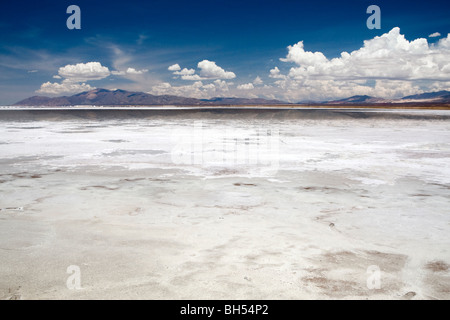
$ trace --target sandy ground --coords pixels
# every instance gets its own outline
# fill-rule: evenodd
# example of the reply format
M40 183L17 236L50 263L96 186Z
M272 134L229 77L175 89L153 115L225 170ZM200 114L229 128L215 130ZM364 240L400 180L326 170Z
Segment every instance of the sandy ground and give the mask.
M382 299L450 299L450 113L430 111L431 116L405 111L398 113L370 113L358 111L280 112L215 113L188 111L164 115L160 113L129 114L85 112L81 113L36 112L8 113L2 110L0 123L0 299ZM70 265L79 268L81 290L67 285Z

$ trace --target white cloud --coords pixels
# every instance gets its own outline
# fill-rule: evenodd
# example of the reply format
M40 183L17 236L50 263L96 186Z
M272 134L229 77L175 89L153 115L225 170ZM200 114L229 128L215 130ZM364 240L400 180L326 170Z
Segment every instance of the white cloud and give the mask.
M320 52L308 52L304 51L304 45L302 40L296 44L292 46L288 46L288 54L286 58L282 58L279 60L286 62L293 62L299 65L310 66L324 63L328 61L324 54Z
M278 67L274 67L274 68L270 70L270 72L269 77L274 78L284 79L287 77L284 75L280 74L280 71Z
M431 38L435 37L439 37L442 35L438 32L436 32L431 34L427 37L431 37Z
M126 73L129 74L142 74L148 72L148 69L145 69L137 70L134 68L129 67L128 69L127 67Z
M121 76L126 75L126 71L118 71L115 70L111 71L112 76L113 75L116 75Z
M172 95L188 97L203 99L214 97L227 96L229 95L229 83L222 80L218 79L210 83L205 84L201 81L196 81L189 85L173 86L169 83L165 82L152 87L151 91L149 93L157 95Z
M29 70L28 73L34 73L38 72L38 70Z
M196 74L192 74L194 75L185 75L181 76L181 79L185 80L189 80L196 81L204 80L206 78L203 78Z
M203 85L202 88L207 90L211 90L215 89L215 84L211 83L205 85Z
M248 83L246 84L242 84L237 86L237 89L242 90L249 90L254 89L254 85L252 83Z
M259 85L263 84L263 83L262 79L258 76L254 79L253 84L255 85Z
M98 62L89 62L87 63L79 63L75 65L67 65L63 67L59 68L58 74L64 78L79 82L91 80L99 80L107 77L111 74L108 68L103 66Z
M177 71L181 70L181 68L179 64L175 64L168 67L169 72L170 71Z
M90 62L86 63L79 63L75 65L68 65L59 68L58 75L53 76L54 79L59 79L66 78L60 83L44 82L36 92L40 94L51 95L73 94L94 89L96 88L83 82L90 80L99 80L107 77L111 74L108 68L103 66L98 62Z
M169 83L165 82L152 87L151 91L149 93L157 95L172 95L188 97L199 98L207 98L207 96L203 90L202 91L203 84L201 81L197 81L189 85L177 86L173 86Z
M450 62L448 58L450 54L450 35L442 39L436 44L428 44L427 40L422 38L409 41L401 34L399 28L394 28L389 32L366 41L361 48L350 53L342 52L339 58L329 59L322 53L305 51L303 41L288 47L288 55L280 61L294 63L296 66L290 68L288 74L281 74L280 70L276 67L270 70L269 77L276 79L274 93L291 101L310 99L322 99L346 97L353 95L364 94L381 97L392 98L421 92L432 87L436 81L441 82L450 81Z
M95 87L91 87L89 84L72 82L72 81L66 79L61 83L55 83L47 82L41 85L40 89L35 92L40 94L51 95L74 94L95 89Z
M198 63L198 67L200 70L200 76L204 78L211 79L232 79L236 77L236 76L233 72L227 71L226 71L222 68L216 65L216 63L212 61L206 60L204 60Z
M229 85L232 85L233 83L228 82L218 79L213 82L216 90L219 90L227 92L229 91Z
M177 71L173 72L173 74L178 75L191 75L195 74L195 70L194 69L190 69L184 68L180 71Z
M207 60L202 60L204 61L199 62L197 66L200 70L200 74L196 74L195 69L181 68L179 64L175 64L169 67L168 70L173 72L173 74L177 76L181 76L181 80L200 81L204 80L223 79L232 79L236 77L234 73L229 71L225 71L222 67L217 66L215 62Z
M198 81L205 80L205 78L201 77L197 74L195 74L195 70L186 68L181 69L181 68L178 64L174 64L167 69L174 72L172 73L177 76L181 76L182 81L183 80ZM174 77L175 80L179 77Z
M450 33L449 33L446 38L443 38L439 40L438 45L442 48L444 48L450 50Z
M115 70L111 71L111 74L114 75L122 76L127 75L139 75L148 72L148 69L137 70L134 68L129 67L126 71L119 71Z
M290 78L301 79L311 78L320 79L337 79L341 80L366 79L416 80L445 80L450 78L450 73L443 68L450 63L448 56L450 52L446 42L441 41L436 45L429 45L426 39L422 38L411 41L406 40L404 36L400 34L400 28L393 28L390 32L370 40L364 41L363 47L350 53L345 52L341 53L341 57L329 60L320 52L309 52L304 50L303 41L288 47L289 51L287 57L281 60L285 62L293 62L299 66L292 68L289 73Z

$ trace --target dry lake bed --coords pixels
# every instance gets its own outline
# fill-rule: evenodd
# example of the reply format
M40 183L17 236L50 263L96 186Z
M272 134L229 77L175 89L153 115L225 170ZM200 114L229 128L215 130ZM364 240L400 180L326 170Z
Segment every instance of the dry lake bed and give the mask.
M0 110L0 299L410 299L450 299L450 111L372 110L270 110L247 109L95 110Z

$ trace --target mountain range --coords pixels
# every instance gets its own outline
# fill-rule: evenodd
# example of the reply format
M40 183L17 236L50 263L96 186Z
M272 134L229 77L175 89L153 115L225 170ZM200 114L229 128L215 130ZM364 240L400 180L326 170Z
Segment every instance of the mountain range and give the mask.
M431 92L407 96L399 99L386 99L373 97L365 95L358 95L343 99L339 100L328 101L316 103L312 104L341 105L378 105L401 104L450 104L450 91L440 91L438 92ZM310 102L306 104L311 104Z
M169 95L154 95L146 93L121 90L94 89L90 91L84 92L70 96L66 96L50 98L50 97L35 96L25 99L14 104L16 106L64 106L87 105L110 106L148 106L152 105L156 106L167 105L205 106L212 105L278 105L287 103L277 100L269 100L258 98L253 99L239 98L224 98L202 99L191 98Z
M257 105L292 105L292 103L285 102L278 100L269 100L261 98L252 98L218 97L210 99L200 99L183 97L171 95L154 95L142 92L134 92L123 90L94 89L93 90L80 93L70 96L53 97L34 96L15 103L14 106L67 106L86 105L109 106L160 106L164 105L191 106ZM338 105L342 106L349 105L354 106L361 105L396 105L400 104L413 105L419 104L432 105L450 104L450 91L439 91L406 96L399 99L385 99L362 95L353 96L345 99L319 102L309 101L294 103L294 105Z

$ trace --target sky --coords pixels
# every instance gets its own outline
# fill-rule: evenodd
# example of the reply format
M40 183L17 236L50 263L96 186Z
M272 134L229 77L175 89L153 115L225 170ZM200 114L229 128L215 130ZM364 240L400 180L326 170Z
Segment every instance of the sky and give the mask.
M348 1L244 0L173 1L167 0L125 1L65 0L47 1L9 1L1 4L0 16L0 105L8 105L33 95L50 96L70 95L97 88L118 89L201 98L224 97L257 97L294 102L338 99L356 95L367 95L385 98L396 98L417 93L450 89L450 2L433 0L416 2L404 1L352 0ZM80 7L80 29L69 29L66 24L72 13L65 12L71 4ZM380 9L380 29L369 29L366 22L373 12L367 13L369 5L377 5Z

